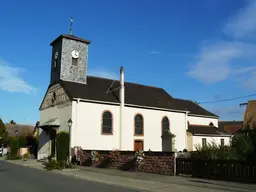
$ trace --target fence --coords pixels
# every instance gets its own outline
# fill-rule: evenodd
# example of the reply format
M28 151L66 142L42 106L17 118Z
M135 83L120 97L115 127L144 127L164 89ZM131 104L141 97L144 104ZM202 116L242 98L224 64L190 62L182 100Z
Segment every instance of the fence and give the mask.
M196 160L180 158L176 158L176 174L179 175L186 175L194 177L206 178L211 179L217 179L229 181L236 181L243 182L256 183L256 162L239 161L225 160Z

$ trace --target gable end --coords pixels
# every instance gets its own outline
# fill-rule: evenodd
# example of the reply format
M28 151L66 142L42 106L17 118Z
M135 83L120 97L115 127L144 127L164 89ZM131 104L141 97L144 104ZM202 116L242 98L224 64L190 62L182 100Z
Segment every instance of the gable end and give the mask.
M71 105L71 100L67 93L64 89L60 84L56 84L49 87L43 100L39 109L42 110L52 107L56 106L60 107L64 107L65 106Z

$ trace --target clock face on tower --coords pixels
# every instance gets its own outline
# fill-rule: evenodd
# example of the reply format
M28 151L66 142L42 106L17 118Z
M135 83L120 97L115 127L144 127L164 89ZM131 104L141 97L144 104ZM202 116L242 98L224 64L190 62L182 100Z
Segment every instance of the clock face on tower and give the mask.
M75 50L74 49L71 53L73 58L76 59L79 57L79 52Z

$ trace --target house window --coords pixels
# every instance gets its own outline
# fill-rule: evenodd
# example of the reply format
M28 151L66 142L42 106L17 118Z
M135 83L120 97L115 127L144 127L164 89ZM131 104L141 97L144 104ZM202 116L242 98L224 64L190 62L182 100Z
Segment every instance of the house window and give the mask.
M162 134L164 134L164 133L169 131L169 119L166 117L165 116L162 120Z
M112 134L113 123L112 120L112 116L111 112L107 111L106 110L103 114L102 119L103 117L102 124L102 134Z
M135 116L135 135L143 135L143 128L144 128L143 126L144 122L143 124L143 119L142 115L138 114Z
M214 125L211 121L209 125L212 126Z
M224 139L221 139L221 146L223 147L225 144Z
M202 147L206 147L206 138L202 138Z
M142 150L143 152L144 149L143 140L135 140L134 143L134 151L138 151Z

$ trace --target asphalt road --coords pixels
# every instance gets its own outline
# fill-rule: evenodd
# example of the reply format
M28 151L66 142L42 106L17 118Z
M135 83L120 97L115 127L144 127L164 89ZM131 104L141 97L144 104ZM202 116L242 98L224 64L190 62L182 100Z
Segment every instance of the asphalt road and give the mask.
M12 164L6 162L0 161L0 191L3 192L7 191L14 192L54 192L58 191L65 192L81 191L96 192L136 192L134 190L107 185L99 183L96 183L67 176L61 175L56 173L43 171Z

